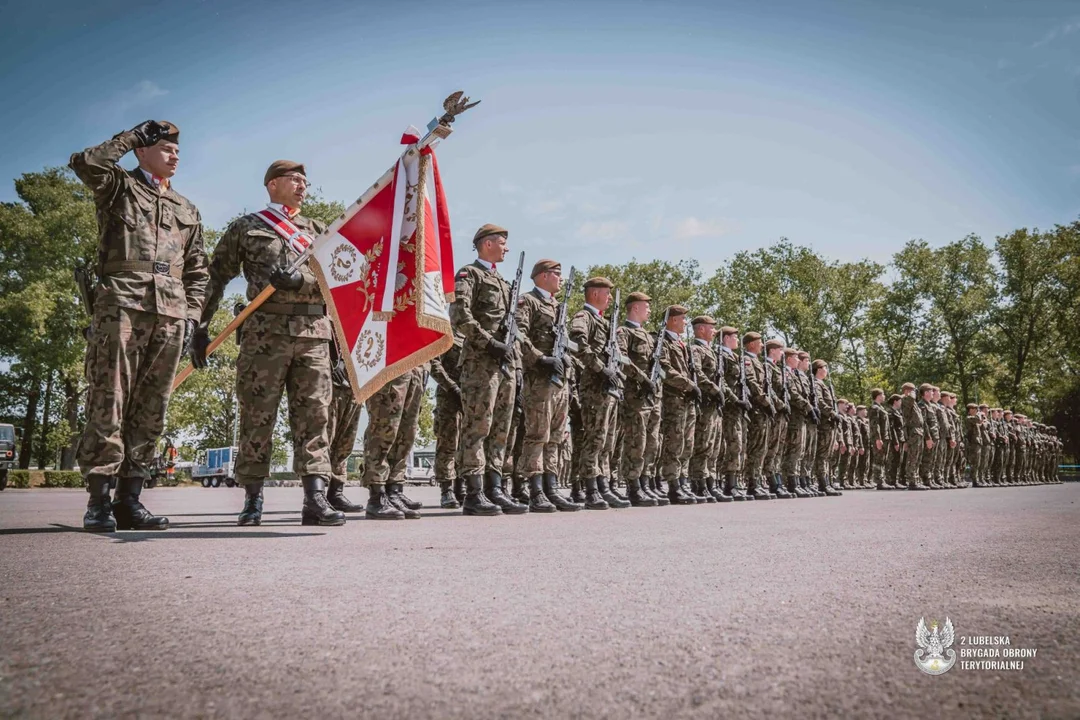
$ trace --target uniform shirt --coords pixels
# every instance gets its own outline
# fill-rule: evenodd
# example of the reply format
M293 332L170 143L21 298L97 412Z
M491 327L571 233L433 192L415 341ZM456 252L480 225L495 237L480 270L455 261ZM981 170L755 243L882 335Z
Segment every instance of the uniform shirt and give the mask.
M710 344L701 339L695 338L690 347L692 356L698 372L697 379L698 385L704 398L719 404L723 391L716 381L718 368L717 356Z
M433 360L431 364L431 376L439 388L449 392L453 392L452 388L457 386L460 380L460 360L463 337L455 332L453 339L453 345L441 355Z
M95 307L119 307L159 314L168 317L198 320L203 308L208 277L200 214L191 202L170 188L161 190L145 177L141 168L129 172L119 166L118 161L138 144L136 135L128 130L102 144L72 155L68 164L79 178L93 192L98 226L97 269L101 277L94 296ZM147 271L107 271L106 263L131 262L158 262L181 277Z
M919 400L918 403L924 419L926 436L931 439L937 444L940 436L940 430L938 424L937 417L930 403L924 400Z
M218 306L228 283L242 272L247 281L247 299L252 300L270 284L269 277L275 269L292 262L297 256L284 239L257 214L249 214L239 218L229 225L214 252L210 267L210 281L206 306L202 314L203 325L208 324ZM257 310L244 323L244 333L260 333L329 340L331 336L331 324L327 315L287 314L261 312ZM303 286L297 291L276 290L267 303L278 304L323 305L324 301L315 276L309 265L305 264L300 269L303 280ZM300 230L312 237L320 235L326 228L322 223L297 214L290 221Z
M683 396L692 392L694 385L690 379L687 348L682 339L670 330L665 332L666 336L660 356L660 364L665 375L663 384L678 396Z
M822 421L821 425L827 428L839 428L839 416L836 408L834 395L828 384L814 377L813 381L816 386L816 390L819 400L818 406Z
M784 392L785 375L783 371L783 363L778 364L767 357L763 360L763 364L767 363L768 371L768 378L771 382L770 389L774 406L777 411L781 412L786 409L783 402Z
M492 265L478 259L459 270L455 277L455 298L450 308L450 317L454 329L464 337L462 362L480 355L493 340L505 341L504 337L496 339L495 334L506 315L510 302L511 286ZM516 345L516 339L512 338L508 340L512 348Z
M901 405L904 421L906 442L912 442L917 437L922 440L926 432L925 424L926 420L923 413L920 402L916 400L914 396L910 394L905 394L902 398Z
M887 411L883 405L879 403L872 403L869 409L868 415L869 431L869 442L874 447L879 439L884 445L889 445L889 419Z
M888 412L893 433L890 436L892 444L902 444L906 441L904 417L901 408L890 408Z
M764 412L771 404L771 398L765 382L765 369L760 358L751 353L745 353L744 365L746 378L751 400L757 412Z
M587 303L584 308L576 313L570 324L570 337L578 346L577 357L584 371L581 380L588 378L590 382L595 381L606 365L606 352L609 323L597 310Z
M655 346L655 338L637 323L628 319L616 330L617 340L620 351L628 360L623 370L631 387L636 387L635 396L639 393L645 393L649 390L652 356Z
M741 363L739 358L734 351L727 347L722 345L719 352L723 354L724 377L731 394L727 399L735 401L725 404L725 412L734 415L743 413L743 409L734 403L742 399L743 389L741 378L745 366ZM748 387L745 400L749 401Z
M787 381L789 396L789 401L793 415L804 419L809 417L812 413L813 406L809 396L809 380L805 373L785 364L783 369L787 376Z
M555 299L548 293L537 287L518 298L517 318L524 369L535 369L540 358L553 355L556 336L556 324L559 306Z

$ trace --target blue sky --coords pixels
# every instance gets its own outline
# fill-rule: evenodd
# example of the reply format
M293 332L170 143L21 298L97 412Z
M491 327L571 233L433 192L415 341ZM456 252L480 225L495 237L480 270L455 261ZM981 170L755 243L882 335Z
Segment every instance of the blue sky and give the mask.
M7 101L0 106L0 200L14 199L12 177L66 161L70 154L150 117L172 120L182 128L182 160L175 187L194 201L211 227L266 202L260 178L269 162L280 157L301 160L326 197L350 201L392 163L403 127L427 123L448 93L459 88L484 102L461 118L439 152L460 263L471 258L470 235L484 221L507 226L513 248L578 264L655 258L696 258L709 270L740 250L758 248L784 236L835 259L887 259L911 237L942 245L974 231L988 239L1014 228L1068 223L1080 214L1080 5L1074 2L847 2L814 0L766 2L558 2L350 3L204 2L6 3L0 28L0 77Z

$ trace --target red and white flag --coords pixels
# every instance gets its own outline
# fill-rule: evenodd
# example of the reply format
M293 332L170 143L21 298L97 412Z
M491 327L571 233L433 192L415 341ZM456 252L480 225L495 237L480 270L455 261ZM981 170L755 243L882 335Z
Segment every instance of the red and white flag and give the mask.
M357 402L363 402L389 381L445 352L453 342L448 310L453 299L454 269L449 215L435 156L432 147L418 148L419 132L410 127L401 142L410 146L394 165L316 240L310 264L319 281Z

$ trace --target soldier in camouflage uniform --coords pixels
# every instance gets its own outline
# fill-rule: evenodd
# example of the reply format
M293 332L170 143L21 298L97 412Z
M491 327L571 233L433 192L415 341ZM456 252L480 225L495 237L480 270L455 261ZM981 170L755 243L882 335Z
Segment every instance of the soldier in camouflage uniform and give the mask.
M784 362L781 369L785 376L788 400L786 408L787 412L787 422L786 435L781 465L782 481L788 493L797 498L812 497L803 486L800 475L801 466L806 447L806 435L811 424L811 405L808 395L808 387L804 374L800 371L801 355L809 355L792 348L785 348L784 353Z
M848 477L848 468L853 444L851 421L848 410L849 403L846 398L841 398L837 400L838 415L837 419L838 427L838 453L836 477L837 484L844 489L850 489L851 487Z
M435 478L441 489L440 506L445 509L458 509L464 499L464 479L459 476L456 462L460 451L459 444L461 411L462 405L459 363L463 337L455 332L452 346L442 355L431 362L431 376L437 385L433 423L433 432L436 442L435 465Z
M163 429L172 382L181 355L186 352L203 305L207 276L200 214L193 204L170 187L178 161L179 130L169 122L151 120L71 157L69 165L93 193L99 229L96 270L100 278L92 300L92 318L85 364L89 389L86 405L86 421L79 446L78 460L90 494L83 529L102 533L120 529L152 530L168 528L168 519L152 515L138 500L145 480L150 477L157 441ZM121 168L117 161L134 149L140 166L131 172ZM117 496L111 504L109 492L111 477L117 476Z
M237 361L237 395L240 412L239 449L235 470L237 481L246 488L245 505L237 520L240 525L261 524L263 481L269 475L273 433L282 393L287 391L294 456L293 469L303 482L302 525L343 525L344 514L330 506L325 495L326 481L331 472L328 432L332 388L329 345L332 331L316 278L307 266L292 271L287 267L294 257L289 245L260 215L252 213L235 220L226 230L213 254L206 304L192 344L192 359L196 369L207 366L206 350L210 341L208 327L229 282L243 272L247 282L247 298L253 299L270 284L277 291L246 320ZM308 188L304 165L282 159L271 164L263 178L270 199L269 210L292 223L298 230L313 238L325 231L324 224L298 214Z
M783 370L783 361L785 350L784 343L778 339L769 339L765 345L765 356L762 362L766 370L767 390L776 412L769 422L767 448L764 463L764 475L767 482L769 493L781 499L795 499L796 495L789 493L782 480L780 469L780 464L787 436L787 430L790 413L790 389L786 387L786 375ZM785 403L785 395L789 399Z
M798 369L800 373L800 379L807 398L809 410L806 420L804 449L797 469L800 483L804 491L811 497L820 497L825 495L814 480L815 476L814 468L816 460L818 431L821 420L821 414L817 380L813 376L811 368L811 359L808 352L800 350L798 354Z
M980 457L979 475L984 486L995 486L990 471L992 463L996 438L996 430L992 423L990 409L987 404L980 404L979 410L982 421L981 426L983 444Z
M623 431L620 477L627 485L629 502L636 507L651 507L670 504L668 499L654 494L650 483L643 482L642 477L645 467L649 419L659 401L660 381L654 388L650 377L655 338L642 327L651 312L651 298L642 292L633 292L626 298L626 319L616 332L620 351L628 361L624 368L626 377L623 401L620 405L620 425Z
M461 356L461 387L464 403L461 426L462 462L459 471L466 481L466 497L463 506L463 514L486 516L528 513L528 507L518 503L503 492L501 475L514 408L516 386L517 338L500 336L499 330L508 314L516 310L510 307L512 289L495 268L506 256L508 231L495 225L487 224L478 229L472 242L478 254L477 260L461 268L456 275L455 299L449 311L453 325L465 338Z
M732 502L732 496L723 492L722 484L718 487L713 460L720 454L722 433L722 410L728 401L734 402L735 395L727 386L720 370L718 356L713 346L713 340L716 334L716 321L707 314L692 319L694 339L690 347L698 372L697 379L702 398L698 408L694 433L694 449L690 466L690 477L693 484L690 488L697 497L704 497L709 501Z
M820 358L812 362L813 379L816 384L816 390L819 401L820 420L818 425L814 469L819 491L828 496L839 496L843 493L834 486L835 459L839 441L839 423L841 422L838 411L838 405L830 385L825 383L829 368L827 363Z
M935 481L934 470L934 448L938 446L940 439L940 429L936 413L932 407L934 386L925 382L919 389L920 398L918 403L924 422L923 450L920 458L918 471L922 484L929 489L940 489Z
M567 383L571 361L569 353L560 358L554 356L559 308L559 304L555 297L562 285L561 264L552 260L540 260L534 265L531 275L536 287L521 296L517 310L517 319L521 343L521 354L524 367L522 401L524 412L524 435L520 473L528 479L530 512L578 511L582 506L568 500L558 492L558 481L560 446L567 422L569 395Z
M1016 484L1015 469L1016 448L1017 444L1016 424L1013 418L1012 410L1006 409L1003 412L1003 426L1009 443L1006 445L1004 477L1006 484L1011 485Z
M768 500L776 497L767 490L764 475L764 462L768 447L770 423L777 413L772 400L771 387L766 384L765 367L758 356L762 351L762 339L759 333L751 331L743 335L745 376L749 391L752 408L749 414L749 422L746 434L746 468L747 494L758 500Z
M690 353L681 337L685 329L687 308L677 305L668 307L668 319L660 359L664 387L662 401L661 424L662 443L661 460L661 473L668 486L668 498L672 504L696 504L697 498L686 490L686 478L681 477L683 464L692 448L694 427L689 423L689 405L701 401L701 391L690 379Z
M347 375L344 360L340 357L336 339L330 342L331 360L332 399L328 417L329 452L331 469L327 500L333 508L345 513L356 513L364 510L363 506L352 503L344 494L344 488L347 481L347 462L354 448L361 411L361 406L356 402Z
M745 368L738 355L734 351L738 346L738 329L730 326L723 326L720 331L721 335L721 344L719 352L723 354L723 361L726 385L734 391L735 402L725 404L722 430L724 437L724 493L732 496L735 501L745 501L754 499L745 493L740 480L744 470L745 456L744 452L745 442L746 415L751 409L748 385L743 383Z
M587 509L603 510L609 507L622 508L632 507L630 502L616 495L609 487L610 467L604 466L617 409L617 398L621 389L622 379L620 371L609 369L607 353L609 322L603 315L612 300L611 291L613 284L607 278L595 277L585 281L585 307L575 315L570 324L570 338L577 346L576 355L581 367L578 383L582 421L580 471L585 487L585 505Z
M965 443L967 450L967 460L971 473L970 481L975 488L983 487L982 477L977 473L981 463L981 458L983 442L982 420L978 411L978 405L974 403L967 403L967 414L965 418Z
M880 388L875 388L870 391L871 403L868 413L868 444L870 465L868 477L877 490L890 490L895 488L886 480L885 473L891 444L889 440L890 424L888 413L884 405L884 390Z
M414 444L418 429L419 415L426 379L424 367L418 366L389 381L365 402L368 420L363 439L365 460L363 481L369 492L369 497L365 512L367 518L383 520L420 519L419 504L403 494L404 470L408 455Z
M904 417L906 442L905 449L907 456L905 463L905 480L908 490L930 490L922 481L921 467L924 452L933 446L933 439L927 436L926 419L923 409L925 398L929 396L931 386L924 384L919 388L921 399L916 399L915 386L911 383L905 383L902 388L902 398L901 409Z
M888 441L890 445L889 460L887 470L887 479L894 489L904 489L902 484L905 454L904 449L906 438L904 431L904 418L901 410L902 396L895 393L889 397L889 411L890 433Z

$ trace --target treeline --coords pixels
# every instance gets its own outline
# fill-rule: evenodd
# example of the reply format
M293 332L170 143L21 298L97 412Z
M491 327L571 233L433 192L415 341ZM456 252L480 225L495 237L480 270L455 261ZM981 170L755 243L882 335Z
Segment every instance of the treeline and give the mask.
M831 261L785 239L756 251L738 253L712 276L706 278L695 260L638 262L590 267L586 273L608 275L625 292L642 289L653 297L656 322L666 304L677 302L726 323L776 336L832 363L837 391L863 401L870 387L898 388L904 381L929 381L957 391L965 399L1007 406L1058 426L1072 458L1080 452L1080 346L1073 334L1080 325L1080 221L1044 231L1021 229L988 243L973 235L938 249L912 240L888 263ZM15 180L19 202L0 203L0 419L21 428L20 466L54 464L66 469L74 466L74 447L83 423L85 328L90 322L80 303L72 274L76 265L91 263L98 239L92 196L65 168L50 168ZM231 381L236 347L229 344L211 370L184 384L170 408L168 430L197 437L210 446L229 444L235 420ZM305 205L305 214L331 220L342 210L342 204L315 198ZM225 302L214 325L224 326L232 312ZM221 233L205 232L209 251ZM283 452L287 437L282 427L277 444ZM566 271L574 258L560 258Z

